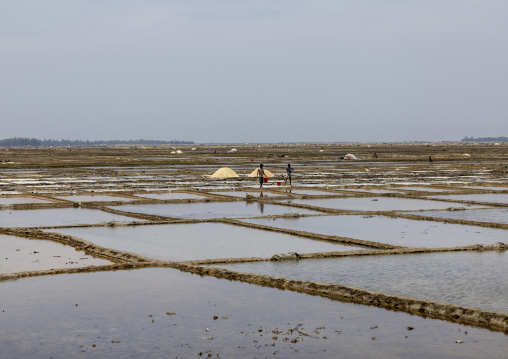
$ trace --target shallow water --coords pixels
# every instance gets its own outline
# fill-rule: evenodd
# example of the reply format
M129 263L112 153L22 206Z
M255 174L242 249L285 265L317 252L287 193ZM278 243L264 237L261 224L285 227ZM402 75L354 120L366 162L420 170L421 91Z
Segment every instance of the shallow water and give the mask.
M462 220L484 222L491 222L495 223L508 224L508 209L504 208L489 208L487 209L473 209L454 211L442 211L420 212L407 212L410 214L420 215L428 217L445 218Z
M74 196L59 196L55 198L57 198L69 201L78 202L95 202L120 201L134 201L138 199L117 196L101 195L76 195Z
M284 195L288 195L292 194L299 195L323 196L343 196L344 194L339 192L325 191L310 190L296 189L285 189L283 188L279 191Z
M424 247L428 248L451 247L478 244L493 244L500 241L505 243L508 235L507 230L474 226L442 223L438 222L413 220L380 216L343 215L341 216L326 216L291 218L281 218L273 219L269 218L247 219L242 220L245 222L314 233L358 239L377 242L406 247ZM435 212L423 212L426 214Z
M395 189L400 190L409 190L413 191L432 192L447 192L453 190L451 189L434 188L430 187L412 186L407 186L405 187L398 187Z
M57 226L83 224L89 224L106 223L112 221L125 221L130 222L139 220L134 218L107 213L102 211L82 208L58 208L56 209L20 210L2 210L0 217L0 227L28 227L51 226Z
M498 193L486 193L482 194L462 194L431 196L434 198L454 200L467 201L481 202L494 203L499 203L508 204L508 194Z
M344 284L381 292L412 297L425 300L432 300L508 313L508 275L508 252L491 251L477 252L463 252L452 252L417 254L334 258L271 262L259 262L214 266L241 272L247 272L295 279Z
M278 253L286 253L290 252L305 253L358 250L363 248L307 239L276 232L270 232L249 228L219 223L200 223L196 224L180 224L118 227L78 228L61 229L57 231L64 234L76 236L104 247L135 253L147 257L155 259L177 261L225 258L234 258L255 257L268 258Z
M0 274L15 273L25 271L46 270L60 268L68 268L92 266L113 264L109 261L87 255L84 251L76 251L74 247L51 241L45 240L38 240L0 234Z
M224 218L222 217L232 218L251 217L273 215L282 215L287 213L316 214L319 212L270 204L266 204L254 202L233 201L231 202L190 203L178 204L156 204L134 205L126 205L109 207L123 211L170 217L174 218L191 219Z
M278 197L285 194L278 194L271 192L263 191L265 192L249 191L216 191L218 192L213 192L213 194L229 196L245 198L248 194L254 197L264 198L265 197Z
M170 200L191 199L203 199L207 198L207 197L194 194L184 193L180 193L168 192L166 193L142 193L136 194L136 196L144 198L148 198L162 200Z
M39 358L59 357L102 358L191 358L195 357L232 358L426 358L432 357L445 358L500 358L505 355L508 337L501 333L369 307L329 300L324 298L185 273L166 268L131 271L92 273L23 279L0 283L0 351L5 359L30 357ZM462 344L454 343L460 339Z
M380 193L378 194L387 193L394 193L398 191L395 189L389 189L391 190L385 189L378 189L358 188L337 188L347 191L361 192L376 193Z
M359 198L352 197L348 198L310 199L298 199L283 201L287 203L301 204L320 207L340 210L363 211L373 211L416 210L441 209L445 209L453 206L453 204L442 202L427 200L421 200L401 198L383 197L377 197ZM469 205L463 205L469 207Z
M31 203L52 203L53 201L45 199L26 196L20 196L18 197L0 197L0 205L24 204Z
M464 186L460 188L457 188L462 190L465 189L472 189L487 190L506 191L508 190L508 187L494 186L489 187L487 186Z

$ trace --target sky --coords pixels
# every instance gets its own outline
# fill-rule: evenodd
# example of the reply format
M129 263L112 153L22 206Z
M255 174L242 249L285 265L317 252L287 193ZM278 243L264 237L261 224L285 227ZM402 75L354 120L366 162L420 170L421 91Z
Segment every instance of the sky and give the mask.
M359 142L438 141L457 141L467 136L482 137L508 136L508 1L500 0L130 0L1 0L0 8L0 139L15 137L82 140L121 140L136 139L193 141L199 143Z

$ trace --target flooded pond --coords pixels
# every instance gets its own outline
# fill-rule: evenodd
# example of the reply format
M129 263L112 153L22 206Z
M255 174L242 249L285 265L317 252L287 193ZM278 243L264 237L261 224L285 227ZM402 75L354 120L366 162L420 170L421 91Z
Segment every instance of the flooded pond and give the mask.
M431 197L435 198L446 199L450 200L469 201L479 202L496 203L508 204L508 194L498 193L485 193L483 194L461 194L433 196Z
M404 198L382 197L378 197L358 198L352 197L350 198L309 199L295 199L283 201L287 203L300 204L320 207L340 210L363 211L373 211L416 210L445 209L454 205L451 203L426 200L408 199Z
M508 313L508 275L508 251L463 252L451 252L399 255L371 256L282 261L278 262L256 262L214 266L236 271L252 273L303 280L343 284L386 293L418 298L424 300L432 300Z
M75 195L71 196L59 196L55 198L76 202L98 202L119 201L134 201L138 199L117 196L101 195Z
M494 186L489 187L487 186L463 186L465 187L457 188L458 189L462 189L460 190L469 189L486 190L503 191L507 191L508 189L508 187Z
M0 227L28 227L51 226L58 226L82 224L89 224L106 223L112 221L129 222L138 220L133 218L107 213L102 211L82 208L59 208L55 209L21 210L4 210L0 211Z
M132 205L112 206L111 208L129 212L170 217L172 218L193 219L224 218L222 217L235 218L275 215L282 215L288 213L311 214L317 214L318 212L284 206L254 202L233 201L231 202L190 203L176 204L156 204Z
M144 198L156 199L159 200L172 200L193 199L204 199L208 197L187 193L183 193L167 192L165 193L142 193L136 194L136 196Z
M21 279L16 281L0 282L0 350L4 359L33 357L40 358L60 357L101 358L176 358L210 357L217 358L339 358L430 358L474 358L485 357L500 358L505 356L508 338L505 334L437 320L427 319L398 312L329 300L324 298L208 277L202 277L166 268L115 272L103 272ZM463 344L456 344L456 340L462 340Z
M27 196L9 197L2 197L4 196L0 197L0 205L24 204L31 203L54 203L51 200Z
M507 230L474 226L444 223L440 222L413 220L383 216L344 215L340 216L325 216L294 218L272 218L245 219L244 222L271 226L275 227L314 233L352 238L407 247L424 247L428 248L451 247L478 244L492 244L506 241L508 234ZM427 214L436 212L423 212Z
M325 191L312 190L296 189L297 190L291 189L286 189L282 192L281 190L281 194L286 195L292 195L290 194L299 195L322 196L344 196L344 194L339 192Z
M397 189L382 189L362 188L339 188L339 189L347 191L360 192L376 193L380 194L389 193L394 193L398 192Z
M112 263L108 261L88 255L83 251L76 251L74 247L69 246L47 240L40 240L4 235L0 234L0 274L14 273L26 271L46 270L60 268L69 268L91 266L107 265Z
M228 196L239 197L244 198L248 195L255 197L262 198L274 197L278 197L285 194L279 194L271 192L263 191L265 192L249 191L218 191L216 192L211 192L212 194Z
M452 189L432 188L432 187L412 186L408 186L404 187L396 187L397 190L409 190L413 191L432 192L447 192L452 190Z
M443 218L462 220L495 223L508 224L508 209L504 208L489 208L487 209L472 209L457 211L442 211L420 212L407 212L410 214L420 215L428 217Z
M358 250L363 248L313 240L281 233L272 232L220 223L199 223L197 224L184 224L114 227L78 228L59 229L58 232L79 237L103 247L135 253L147 257L155 259L177 261L225 258L237 258L254 257L269 258L275 254L292 252L305 253Z

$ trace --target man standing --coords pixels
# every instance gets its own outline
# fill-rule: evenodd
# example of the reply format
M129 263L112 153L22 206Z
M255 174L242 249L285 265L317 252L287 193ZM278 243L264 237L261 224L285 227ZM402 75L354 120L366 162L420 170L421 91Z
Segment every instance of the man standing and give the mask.
M266 176L263 168L263 164L260 164L260 165L257 171L257 177L259 178L260 188L262 187L264 180L264 179Z
M290 185L290 186L292 185L292 181L291 176L292 172L294 172L294 168L291 167L289 163L286 169L287 176L286 176L285 180L285 184L286 184L288 179L289 179Z

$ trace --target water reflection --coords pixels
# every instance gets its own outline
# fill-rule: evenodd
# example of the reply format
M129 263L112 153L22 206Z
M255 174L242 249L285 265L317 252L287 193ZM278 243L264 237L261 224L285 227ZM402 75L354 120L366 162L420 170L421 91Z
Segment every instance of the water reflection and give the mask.
M166 268L131 271L92 273L23 279L17 281L0 283L0 302L2 306L0 326L0 351L4 359L33 357L86 358L170 358L212 357L217 358L375 358L456 358L505 357L508 340L504 334L436 320L427 319L398 312L329 300L325 298L189 274ZM463 341L462 345L453 344L459 339ZM409 332L408 327L416 328Z
M260 263L250 263L221 266L230 270L312 281L338 283L387 293L438 301L508 313L508 276L508 252L490 251L482 252L464 251L462 252L451 252L382 256L348 257Z
M362 248L321 241L316 241L281 233L264 231L256 229L219 223L198 223L193 224L156 225L150 226L133 226L59 229L58 231L63 234L77 236L100 246L134 253L151 258L176 261L224 258L233 258L256 257L269 258L275 254L293 252L304 253L357 250Z

